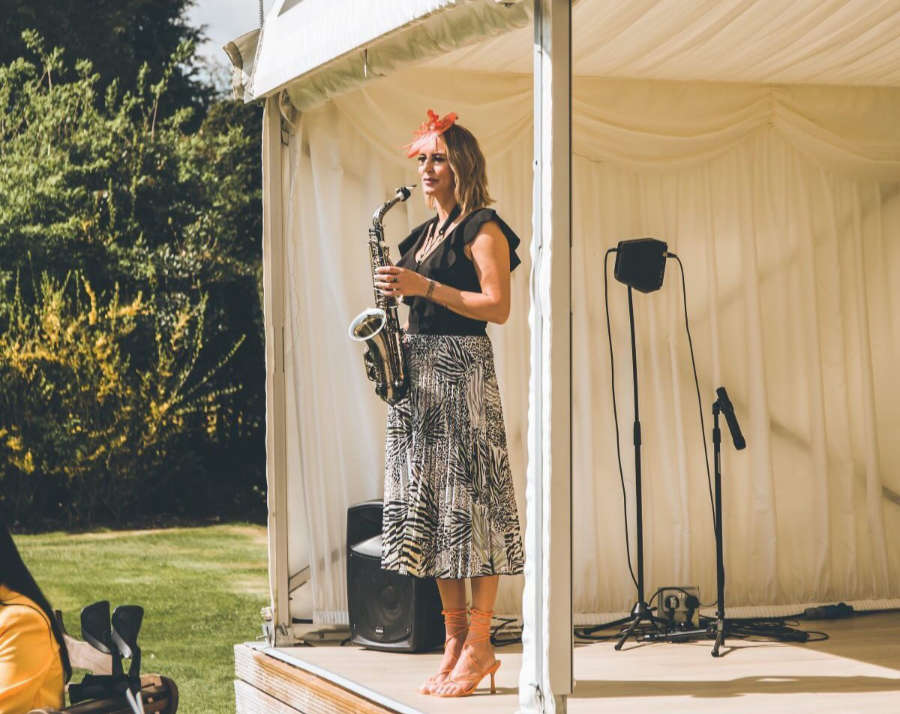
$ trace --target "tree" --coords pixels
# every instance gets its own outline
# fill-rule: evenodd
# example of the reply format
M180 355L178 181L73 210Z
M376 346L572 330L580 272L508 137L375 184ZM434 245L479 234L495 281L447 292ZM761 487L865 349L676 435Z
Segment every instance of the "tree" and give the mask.
M155 452L165 457L137 460L149 483L163 484L174 477L187 490L165 508L187 509L198 499L214 509L227 506L226 499L242 499L261 486L263 455L263 340L259 297L261 206L258 149L259 108L230 102L215 103L196 130L194 108L164 109L171 82L193 51L189 42L179 46L154 80L147 64L138 70L131 90L122 91L115 78L106 86L89 61L79 60L72 69L62 50L48 51L37 33L25 32L24 41L31 56L19 58L0 68L0 300L37 321L49 286L61 286L73 274L103 302L142 304L127 332L114 333L125 383L159 368L159 340L184 328L185 315L194 315L198 330L184 389L203 381L203 394L215 395L214 411L181 420ZM45 409L45 417L64 423L68 417L35 398L0 415L0 428L11 432L13 416L23 422L24 412ZM70 327L84 318L73 303L66 303ZM7 475L21 456L18 450L6 460ZM1 366L11 380L10 352ZM33 453L31 465L50 464ZM57 376L59 386L76 377ZM47 334L37 331L28 338L36 341ZM71 366L57 375L80 373ZM34 371L49 366L36 361ZM7 311L7 329L14 312Z
M26 30L33 30L46 40L47 46L63 48L62 61L71 67L80 59L89 59L98 75L101 90L116 80L122 91L134 90L140 68L145 64L149 67L147 79L150 83L157 82L175 51L184 42L199 43L203 38L202 30L187 25L183 16L196 0L56 0L52 2L35 2L31 0L4 0L0 21L0 64L8 64L29 52L21 34ZM213 97L214 91L198 77L198 67L193 56L187 56L173 71L168 82L164 110L186 106L203 110Z

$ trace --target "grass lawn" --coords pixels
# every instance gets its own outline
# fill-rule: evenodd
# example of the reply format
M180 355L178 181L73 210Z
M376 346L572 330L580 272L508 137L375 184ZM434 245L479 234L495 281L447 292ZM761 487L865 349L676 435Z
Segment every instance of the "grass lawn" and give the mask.
M233 677L233 644L260 637L260 608L268 603L266 531L260 526L242 524L140 531L108 531L79 534L54 533L15 537L22 556L55 609L63 610L65 625L72 636L80 637L80 608L92 602L107 598L113 608L120 604L138 604L145 608L144 622L138 641L143 654L142 671L160 673L175 679L182 699L178 711L187 714L234 712Z

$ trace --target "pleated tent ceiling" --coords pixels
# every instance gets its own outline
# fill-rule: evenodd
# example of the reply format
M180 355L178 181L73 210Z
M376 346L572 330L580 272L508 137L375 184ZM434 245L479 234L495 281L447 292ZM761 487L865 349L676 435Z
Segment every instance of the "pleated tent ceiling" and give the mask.
M900 605L900 441L900 387L892 372L900 347L900 291L893 280L900 260L900 2L734 0L704 3L649 0L617 3L583 0L573 7L571 342L571 411L573 598L576 621L593 621L629 610L635 595L628 568L613 416L603 285L605 250L624 238L655 234L683 261L706 430L715 386L727 385L747 435L747 452L725 451L725 538L729 604L737 614L787 614L810 604L845 600L870 608ZM522 513L524 517L530 400L529 306L542 276L528 258L532 232L533 38L531 3L488 0L372 3L359 0L284 0L271 8L260 35L250 34L229 48L244 99L267 98L264 177L270 550L275 626L289 624L288 578L308 568L308 605L316 622L346 621L344 521L347 505L381 495L384 411L364 377L358 347L347 340L346 325L372 298L365 243L370 214L399 184L415 182L415 171L400 150L428 108L457 112L483 143L496 206L523 239L523 265L513 276L513 317L492 335ZM645 545L648 592L665 585L700 585L703 602L714 600L715 559L706 470L677 268L670 262L662 291L636 298L644 451ZM623 286L609 284L623 468L633 539L630 358ZM388 237L393 246L428 214L416 198L388 214ZM509 578L501 591L497 609L516 615L521 609L521 579Z

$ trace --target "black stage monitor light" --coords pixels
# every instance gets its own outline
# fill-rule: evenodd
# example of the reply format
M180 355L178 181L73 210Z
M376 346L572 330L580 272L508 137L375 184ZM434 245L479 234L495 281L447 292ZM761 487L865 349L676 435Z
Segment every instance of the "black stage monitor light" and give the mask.
M618 244L614 271L614 275L617 280L646 294L661 289L663 281L667 251L667 244L663 241L648 237L621 241Z

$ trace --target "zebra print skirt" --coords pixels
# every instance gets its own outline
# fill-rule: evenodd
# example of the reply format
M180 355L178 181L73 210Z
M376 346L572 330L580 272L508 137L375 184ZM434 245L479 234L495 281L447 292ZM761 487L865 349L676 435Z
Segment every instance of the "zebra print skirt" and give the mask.
M410 383L409 395L388 411L384 497L382 568L419 577L462 578L523 572L524 556L506 442L506 435L490 340L487 336L414 335L404 336Z

